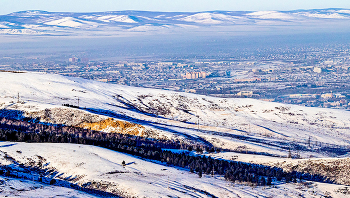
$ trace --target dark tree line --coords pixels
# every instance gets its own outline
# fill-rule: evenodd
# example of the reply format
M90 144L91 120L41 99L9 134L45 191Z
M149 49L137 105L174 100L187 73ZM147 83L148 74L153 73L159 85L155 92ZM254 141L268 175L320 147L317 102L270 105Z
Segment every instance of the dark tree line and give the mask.
M191 146L172 141L161 141L130 135L98 132L75 127L45 125L37 123L30 123L23 121L10 120L3 118L0 123L0 141L28 142L70 143L72 143L98 146L152 160L156 160L167 164L173 166L185 168L196 173L201 177L203 174L222 175L228 180L233 182L237 181L244 182L250 182L259 185L271 185L273 180L288 182L295 182L305 180L323 182L331 182L322 176L296 172L287 173L280 168L251 164L242 162L214 159L210 157L202 156L198 155L194 156L187 153L175 153L163 149L167 148L186 149L193 150ZM198 152L204 149L215 151L215 148L203 148L199 146L195 148Z
M187 143L171 140L154 139L126 134L112 133L108 133L86 129L78 127L59 125L48 124L44 124L32 119L17 120L9 119L4 117L0 117L0 129L7 130L23 132L32 133L37 133L46 134L44 133L56 134L57 137L46 135L44 140L39 140L37 139L33 140L25 139L29 137L24 135L20 136L18 141L31 142L29 141L40 142L53 142L58 143L62 142L67 143L68 140L62 140L62 138L67 138L73 142L68 142L69 143L82 143L74 141L82 138L86 140L87 139L95 139L112 141L116 140L125 142L129 145L151 145L157 147L169 149L179 149L203 151L214 152L219 150L219 149L207 146L201 144L191 145ZM48 138L52 138L49 141Z

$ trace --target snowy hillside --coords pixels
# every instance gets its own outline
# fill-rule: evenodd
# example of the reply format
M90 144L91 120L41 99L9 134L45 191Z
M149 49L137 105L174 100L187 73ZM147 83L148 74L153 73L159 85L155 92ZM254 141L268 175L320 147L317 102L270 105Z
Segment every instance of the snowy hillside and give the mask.
M20 179L0 177L0 197L21 197L26 198L49 197L59 197L66 198L70 197L83 198L93 198L98 196L89 195L89 194L78 191L71 189L62 187L46 185L41 183Z
M12 110L23 112L11 116L15 118L28 117L34 118L38 117L44 122L77 126L92 127L89 123L93 122L97 123L110 118L140 125L151 132L153 137L195 141L213 145L220 148L238 152L267 154L285 157L290 154L294 157L332 157L347 156L350 148L350 112L341 110L304 107L249 99L224 99L192 94L152 89L139 88L98 82L81 79L41 73L20 73L0 72L0 106L2 116ZM105 126L100 129L110 133L113 126L105 123L114 123L114 130L118 130L117 122L103 121ZM80 110L65 107L61 104L79 105ZM92 120L86 120L86 113L97 117ZM49 109L45 114L44 109ZM18 93L20 97L18 103Z
M302 196L307 197L322 197L326 196L339 197L347 197L343 194L336 191L345 187L341 185L337 185L320 183L288 184L281 184L274 187L253 187L240 184L232 184L224 180L223 177L206 175L201 178L196 174L183 170L139 159L135 157L93 146L66 144L59 144L12 143L2 142L0 145L0 164L9 164L14 163L4 159L4 153L12 158L17 162L23 164L34 164L45 163L44 167L54 169L56 172L55 179L75 178L73 183L90 186L95 188L127 197L226 197L298 197ZM0 195L6 195L6 191L1 191ZM123 160L127 163L124 167L122 164ZM28 195L33 192L29 191ZM45 190L46 186L41 192Z
M247 11L233 12L227 11L193 12L157 12L135 11L120 11L92 13L71 13L57 12L35 11L23 11L0 16L0 33L5 34L63 35L73 35L84 32L87 34L102 34L106 33L111 34L118 32L139 32L137 31L149 32L162 30L178 30L182 31L186 29L190 30L202 27L210 27L214 26L227 27L233 27L239 25L250 25L255 26L264 25L303 25L301 26L317 25L321 23L343 22L347 23L350 19L350 11L345 9L324 9L320 10L306 10L284 11Z
M44 73L18 72L0 72L0 116L20 120L34 120L47 123L81 127L111 133L127 133L132 135L175 140L181 142L207 144L224 150L219 153L203 153L213 158L240 161L256 164L263 164L291 171L295 170L300 172L321 174L340 184L347 184L349 177L347 164L350 150L350 112L341 110L303 107L248 99L227 99L177 92L124 86ZM115 151L89 145L45 143L0 142L0 170L4 165L21 174L24 165L47 170L49 178L75 185L124 196L151 197L157 196L162 197L172 196L185 197L308 197L346 197L347 189L341 185L312 182L288 183L273 181L274 185L268 187L252 186L238 182L234 184L226 181L222 175L216 174L212 176L204 173L202 179L185 168L168 166L160 161L152 161ZM4 182L0 188L5 189L0 194L16 193L25 197L37 193L37 187L44 184L25 181L21 184L19 180L11 178L11 182ZM62 191L79 197L81 192L76 192L71 189ZM24 185L13 189L10 185ZM291 159L286 156L294 158L313 158L311 159ZM42 193L50 187L43 186ZM33 179L39 175L31 174ZM190 155L199 155L193 151Z

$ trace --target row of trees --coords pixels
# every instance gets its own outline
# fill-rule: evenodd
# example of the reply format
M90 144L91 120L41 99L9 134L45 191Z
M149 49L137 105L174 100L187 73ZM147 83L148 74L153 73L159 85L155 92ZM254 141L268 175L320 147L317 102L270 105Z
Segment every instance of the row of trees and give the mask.
M288 173L279 168L233 161L214 159L213 158L199 155L194 156L187 153L174 153L163 148L180 148L184 146L176 145L176 142L157 142L157 140L149 139L135 136L118 134L110 134L78 128L71 128L63 126L49 126L36 123L29 123L35 126L26 127L19 125L7 125L12 122L8 119L6 123L1 121L0 126L0 140L5 141L38 142L67 143L72 143L92 145L98 146L152 160L156 160L174 166L185 168L192 172L197 173L200 177L204 174L214 174L223 175L227 180L232 181L250 182L259 185L271 185L273 178L279 181L292 182L299 180L309 180L323 182L331 182L324 177L319 175L313 175L295 172ZM44 130L35 130L41 127ZM51 131L46 129L55 129ZM209 150L211 148L204 148ZM198 147L197 149L202 149Z
M191 144L172 140L154 139L145 137L129 135L129 134L110 133L106 133L78 127L59 125L47 124L39 123L38 121L29 119L27 120L15 120L3 117L0 117L0 129L7 130L31 133L37 133L46 134L45 136L41 135L42 140L37 138L39 138L38 134L34 140L28 139L29 136L24 134L18 137L18 141L25 142L31 142L29 141L38 142L71 143L75 143L86 144L83 142L89 139L97 139L101 140L122 142L131 145L137 145L135 146L145 145L169 149L185 149L190 151L194 150L199 151L204 151L212 152L219 151L220 149L212 147L202 144ZM48 135L49 134L57 134L56 136ZM69 138L67 140L63 138Z

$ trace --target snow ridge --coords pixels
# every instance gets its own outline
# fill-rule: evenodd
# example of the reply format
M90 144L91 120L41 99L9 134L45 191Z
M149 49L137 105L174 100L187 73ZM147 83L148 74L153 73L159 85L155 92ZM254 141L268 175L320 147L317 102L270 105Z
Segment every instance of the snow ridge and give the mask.
M121 31L136 31L151 32L160 31L159 27L167 27L173 29L181 27L181 29L191 29L200 27L217 26L231 27L233 25L248 25L259 26L263 24L276 25L290 24L292 22L299 25L311 23L318 24L323 20L350 20L350 10L344 9L321 9L323 10L269 11L259 11L255 12L247 11L236 12L224 11L196 12L197 13L187 12L180 13L172 12L156 12L134 11L101 12L99 13L68 13L37 11L26 11L13 13L6 15L0 16L0 29L10 29L10 31L2 31L1 34L31 34L43 33L54 35L62 31L70 34L74 34L74 30L77 32L93 30L95 35L97 30L103 32L111 29ZM14 23L8 27L9 23ZM69 32L66 28L70 28Z
M342 110L304 107L249 99L227 99L161 90L140 88L97 82L78 78L65 77L59 75L36 73L18 73L0 72L0 83L7 86L0 86L0 108L6 110L17 110L34 114L49 108L54 112L58 112L57 108L63 108L62 104L77 105L77 97L79 97L80 105L86 113L98 114L113 118L135 123L161 132L162 136L173 138L177 136L181 139L191 138L208 142L214 146L239 152L268 153L272 155L287 156L289 149L300 149L292 155L303 157L312 155L316 157L331 157L345 155L350 148L350 112ZM20 93L23 104L16 103L14 93ZM61 122L70 122L62 120Z

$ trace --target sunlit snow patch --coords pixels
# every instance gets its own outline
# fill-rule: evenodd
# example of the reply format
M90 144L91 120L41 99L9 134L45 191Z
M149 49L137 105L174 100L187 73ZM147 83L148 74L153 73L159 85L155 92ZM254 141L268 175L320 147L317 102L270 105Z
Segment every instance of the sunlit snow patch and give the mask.
M257 11L259 12L255 12L247 14L246 15L254 18L265 19L272 19L289 20L294 19L294 17L288 14L283 13L275 11Z
M337 13L331 13L333 14L329 13L328 14L314 13L305 12L303 13L297 13L300 15L313 18L317 18L330 19L348 19L348 17L341 15Z

